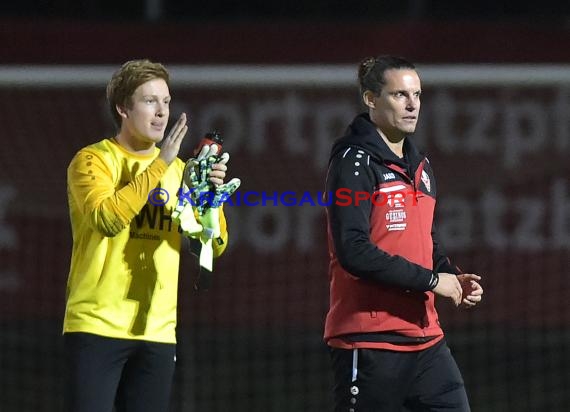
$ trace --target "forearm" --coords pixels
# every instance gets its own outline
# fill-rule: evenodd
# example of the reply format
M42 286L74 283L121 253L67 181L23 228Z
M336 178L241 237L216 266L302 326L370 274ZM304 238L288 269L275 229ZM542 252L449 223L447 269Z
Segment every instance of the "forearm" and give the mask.
M346 229L343 235L343 227L339 227L333 231L333 240L338 260L342 267L353 276L387 285L400 287L406 289L422 291L432 290L438 280L432 271L414 263L398 255L391 255L382 250L372 243L368 235L362 232L358 233L354 228Z
M131 220L137 215L146 203L150 191L158 185L168 166L162 159L156 159L142 172L122 187L117 188L111 170L104 160L89 152L80 152L72 161L68 169L68 186L69 194L77 206L80 212L90 223L95 229L104 235L110 237L114 236L130 224Z
M130 182L120 189L115 191L112 195L101 199L100 203L93 207L90 215L93 226L103 233L107 236L114 236L130 224L132 220L141 210L147 202L150 191L158 185L162 177L168 166L162 159L157 158L143 172L138 175Z

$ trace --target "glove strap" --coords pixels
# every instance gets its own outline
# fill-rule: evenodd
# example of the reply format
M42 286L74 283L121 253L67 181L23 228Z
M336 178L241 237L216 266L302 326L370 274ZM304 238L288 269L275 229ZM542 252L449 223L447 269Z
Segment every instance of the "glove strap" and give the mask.
M205 241L201 240L202 245L200 253L200 257L199 259L201 267L211 272L213 271L213 243L211 238Z
M197 291L205 291L209 289L211 285L212 281L213 259L213 248L212 239L208 239L205 241L202 239L200 239L201 246L199 258L199 263L200 263L198 276L194 288Z

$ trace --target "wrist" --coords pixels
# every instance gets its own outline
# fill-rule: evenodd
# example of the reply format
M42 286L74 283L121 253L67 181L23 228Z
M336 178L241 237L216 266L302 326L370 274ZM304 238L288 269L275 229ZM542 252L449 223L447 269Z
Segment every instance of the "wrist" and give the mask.
M431 273L431 277L428 286L429 290L434 290L437 286L439 282L439 275L436 271L432 271Z
M155 160L156 164L160 166L159 167L165 170L167 169L172 161L170 162L169 162L163 157L160 156L160 155L155 158Z

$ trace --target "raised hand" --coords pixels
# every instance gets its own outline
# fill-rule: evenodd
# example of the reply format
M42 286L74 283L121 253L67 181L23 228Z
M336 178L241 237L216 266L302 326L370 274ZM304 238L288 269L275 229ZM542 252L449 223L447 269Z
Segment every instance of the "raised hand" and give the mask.
M159 156L163 160L170 165L178 155L182 141L188 130L186 113L182 113L178 120L173 126L167 136L163 140L160 147L161 150Z

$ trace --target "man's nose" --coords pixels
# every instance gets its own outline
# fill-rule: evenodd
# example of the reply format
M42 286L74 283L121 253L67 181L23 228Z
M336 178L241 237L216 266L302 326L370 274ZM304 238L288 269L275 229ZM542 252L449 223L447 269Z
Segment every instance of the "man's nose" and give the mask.
M166 104L159 104L157 111L157 115L160 117L162 117L166 115L167 112L168 114L168 108Z
M407 101L406 109L409 111L412 111L416 109L419 105L419 100L415 98L409 98Z

